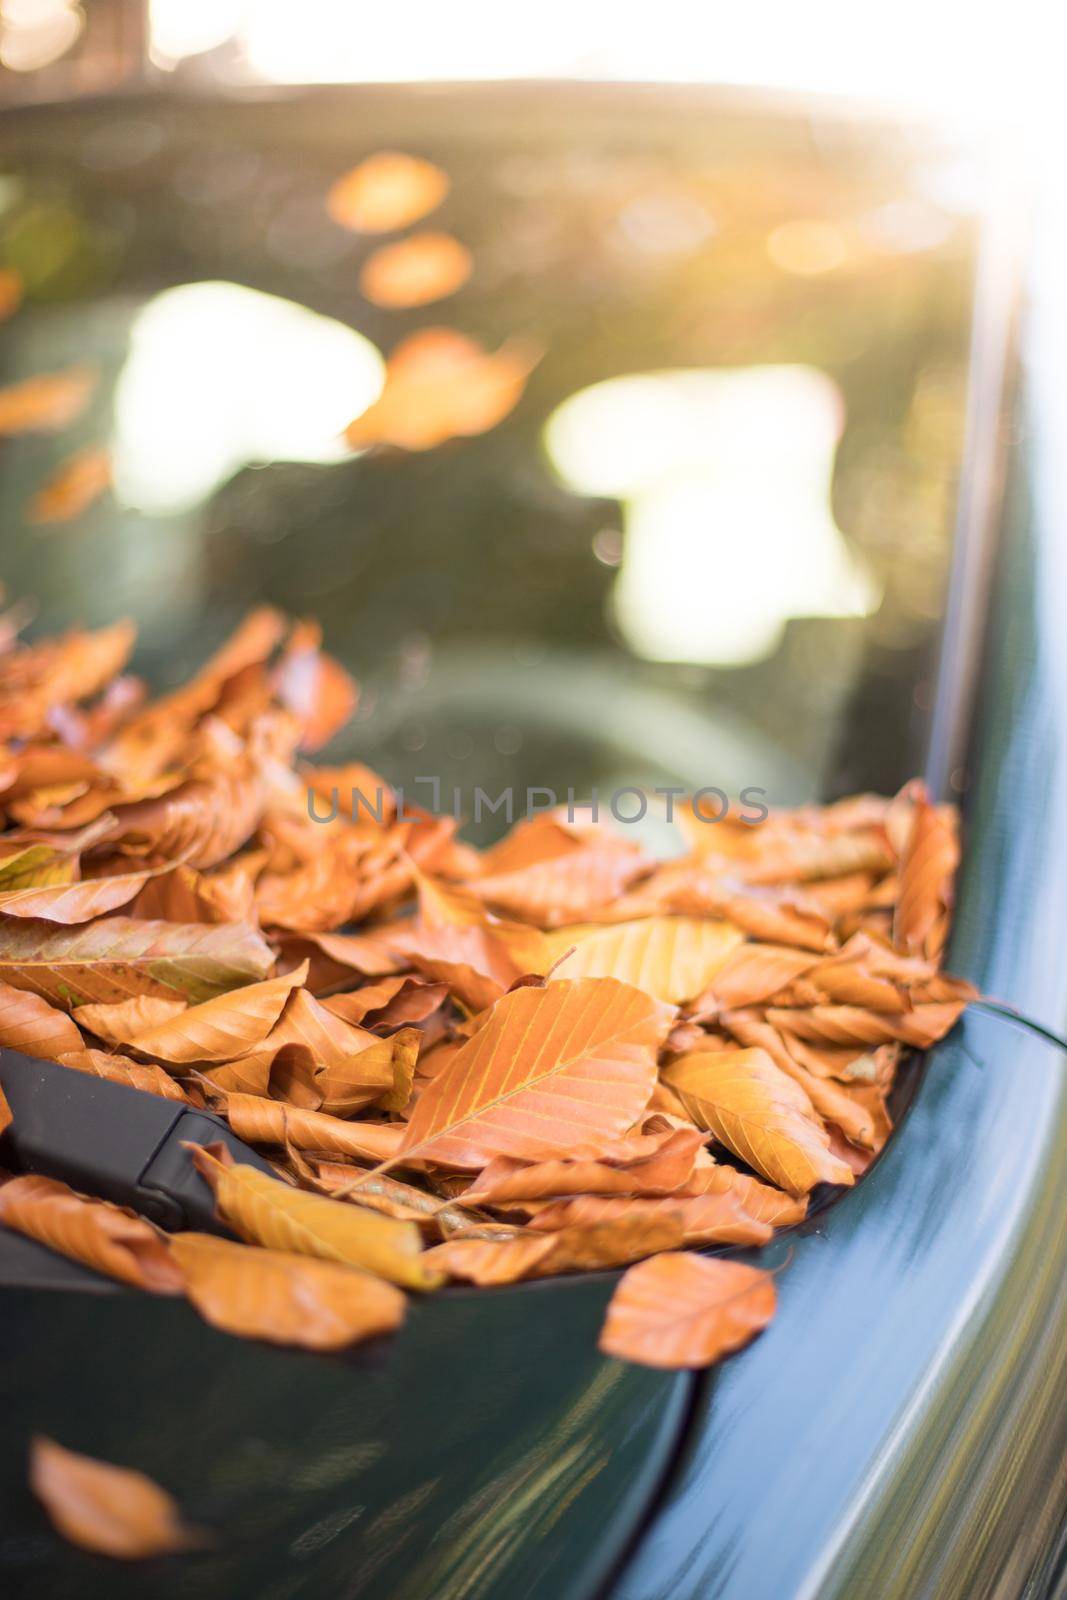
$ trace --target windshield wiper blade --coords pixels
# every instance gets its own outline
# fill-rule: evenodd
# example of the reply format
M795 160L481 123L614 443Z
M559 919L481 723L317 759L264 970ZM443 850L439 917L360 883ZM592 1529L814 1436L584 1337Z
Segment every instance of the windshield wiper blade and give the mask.
M232 1236L217 1218L211 1189L196 1171L185 1144L226 1144L235 1160L274 1176L269 1164L234 1135L225 1122L211 1113L73 1069L4 1049L0 1051L0 1082L12 1111L12 1123L0 1139L0 1164L17 1173L36 1173L64 1181L78 1191L130 1207L168 1231L195 1229Z

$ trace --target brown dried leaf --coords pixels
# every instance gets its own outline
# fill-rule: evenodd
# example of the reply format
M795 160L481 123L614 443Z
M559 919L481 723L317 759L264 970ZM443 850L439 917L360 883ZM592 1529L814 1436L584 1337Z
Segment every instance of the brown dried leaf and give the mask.
M170 1259L162 1235L146 1221L119 1207L80 1196L65 1184L41 1175L12 1177L0 1186L0 1223L42 1243L61 1254L126 1283L155 1293L172 1294L181 1293L181 1276Z
M692 1176L695 1159L705 1140L697 1129L668 1129L664 1133L632 1136L589 1156L575 1149L565 1158L530 1163L500 1156L490 1163L465 1193L465 1201L500 1206L516 1201L545 1199L571 1195L666 1195L682 1188Z
M540 1278L577 1271L595 1271L623 1265L661 1251L676 1249L682 1242L682 1228L678 1213L667 1209L651 1211L622 1209L610 1219L565 1227L551 1233L529 1233L497 1241L455 1237L427 1252L433 1264L455 1278L465 1279L480 1285L503 1284L531 1278Z

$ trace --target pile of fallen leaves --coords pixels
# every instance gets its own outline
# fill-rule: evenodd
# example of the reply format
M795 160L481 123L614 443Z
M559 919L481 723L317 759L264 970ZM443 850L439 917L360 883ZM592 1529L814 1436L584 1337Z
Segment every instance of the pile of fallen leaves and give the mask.
M230 1332L319 1349L337 1348L399 1325L406 1296L452 1281L486 1285L624 1265L600 1340L604 1352L664 1367L701 1366L745 1342L774 1312L773 1277L754 1266L684 1253L688 1246L760 1245L801 1218L820 1185L851 1186L890 1134L886 1102L902 1052L942 1038L973 992L939 970L958 856L955 817L912 784L893 800L865 796L743 823L679 811L684 854L658 862L623 830L553 812L529 817L483 854L457 839L457 822L419 811L365 767L305 764L353 712L357 687L321 649L317 628L257 610L187 685L153 702L125 668L135 635L127 624L21 646L9 629L0 663L0 1045L216 1113L271 1161L276 1178L208 1149L191 1152L235 1238L162 1233L144 1219L40 1176L9 1176L0 1188L0 1221L146 1291L186 1296L208 1321Z

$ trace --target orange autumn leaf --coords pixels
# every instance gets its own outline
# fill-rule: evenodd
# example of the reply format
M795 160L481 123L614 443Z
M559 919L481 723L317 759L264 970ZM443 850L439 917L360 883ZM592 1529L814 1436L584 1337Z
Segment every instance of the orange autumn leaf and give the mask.
M236 1068L243 1069L253 1082L258 1075L265 1086L270 1082L270 1070L282 1055L299 1052L313 1074L325 1111L346 1116L397 1089L404 1080L409 1087L419 1040L411 1030L383 1039L343 1020L299 986L295 986L274 1025L250 1051L233 1060Z
M399 1285L425 1291L439 1286L442 1275L424 1260L420 1233L416 1224L393 1220L367 1208L298 1190L242 1163L226 1166L209 1151L198 1146L190 1151L194 1163L213 1189L220 1214L243 1239L266 1247L357 1267Z
M18 310L23 298L23 281L20 273L13 268L0 269L0 321L6 321Z
M303 967L283 976L236 988L228 993L160 1018L121 1042L136 1054L179 1063L233 1060L268 1036L293 990L299 987L307 973ZM92 1008L88 1008L85 1025L92 1028Z
M397 1154L405 1132L403 1124L345 1120L322 1112L312 1111L253 1095L230 1093L225 1098L226 1119L237 1136L250 1143L289 1144L301 1149L347 1156L374 1163L385 1162Z
M265 804L263 785L255 772L236 767L184 782L163 795L112 807L113 824L106 836L107 842L123 847L127 853L153 854L197 868L210 868L223 861L247 841L261 819Z
M642 1365L668 1369L705 1367L747 1344L774 1316L776 1298L772 1274L744 1264L669 1252L632 1266L619 1282L608 1308L598 1344L602 1353Z
M83 1042L78 1029L66 1013L55 1008L37 994L0 982L0 1046L18 1051L31 1057L57 1061L65 1052L81 1050Z
M489 431L507 416L520 399L538 355L520 344L505 345L492 354L467 336L446 328L429 328L411 335L396 346L387 360L385 385L377 400L347 426L346 439L355 450L384 443L412 451L425 451L456 437L470 437Z
M528 1163L501 1156L490 1163L464 1194L469 1203L502 1205L521 1200L538 1200L578 1194L665 1195L682 1188L692 1176L695 1158L705 1141L697 1129L668 1129L664 1133L629 1137L587 1156L576 1148L563 1158Z
M720 1009L738 1009L767 999L816 966L818 958L810 952L786 946L747 941L731 952L694 1004L693 1011L710 1016Z
M142 1473L106 1463L67 1449L39 1434L31 1441L30 1484L56 1529L67 1540L83 1549L115 1558L135 1560L201 1548L209 1541L205 1533L184 1523L174 1500Z
M329 216L340 225L357 232L382 233L401 229L422 218L439 205L448 193L450 185L447 174L428 160L400 152L382 151L369 157L335 181L328 192L326 204Z
M853 1174L830 1154L828 1136L803 1088L779 1069L763 1049L694 1052L665 1068L663 1079L675 1092L698 1125L709 1130L731 1150L773 1184L794 1194L804 1194L820 1182L851 1184Z
M29 378L0 389L0 435L12 435L33 431L59 431L66 427L78 417L87 405L97 384L99 374L88 366L73 366L60 372Z
M180 1233L171 1238L170 1251L183 1275L186 1295L206 1321L225 1332L313 1350L336 1350L395 1330L404 1319L406 1297L389 1283L352 1267L284 1251L256 1248L199 1233Z
M353 679L338 662L321 650L321 629L315 623L301 622L293 630L274 675L274 689L282 703L298 720L300 727L300 748L309 751L319 750L349 720L358 702L358 689Z
M185 1103L197 1103L159 1066L136 1062L124 1056L92 1048L85 1048L58 1056L60 1065L168 1099Z
M2 1088L0 1088L0 1136L10 1126L13 1120L13 1115L6 1097Z
M183 999L144 995L138 995L122 1001L111 1003L90 1003L79 1006L77 1010L78 1025L109 1044L122 1046L142 1031L174 1018L186 1010L186 1003Z
M871 1012L854 1006L813 1006L802 1008L768 1008L766 1015L769 1024L788 1028L802 1038L831 1044L875 1046L897 1041L924 1049L943 1037L955 1024L965 1007L965 1000L922 1004L896 1013Z
M0 1223L106 1275L151 1292L166 1294L181 1293L181 1276L170 1259L163 1237L148 1222L114 1205L80 1196L63 1183L37 1174L10 1178L0 1186Z
M909 953L922 952L929 956L939 956L944 942L948 914L951 908L954 878L959 864L959 848L955 833L942 810L932 805L922 789L917 799L911 830L901 864L900 892L894 918L894 936L897 947Z
M131 910L137 917L175 922L231 923L247 920L254 905L255 863L246 864L240 856L233 866L202 873L182 864L151 877L136 897Z
M623 1211L608 1220L566 1227L551 1233L524 1233L515 1238L496 1241L456 1237L426 1252L433 1265L451 1276L483 1285L502 1284L572 1272L602 1270L623 1265L661 1251L674 1249L682 1243L682 1227L677 1213L667 1210L651 1212Z
M94 631L75 630L62 637L18 648L0 659L0 738L27 739L51 733L51 719L57 709L99 693L126 664L134 642L135 628L127 621Z
M796 1041L767 1020L761 1021L746 1013L727 1013L722 1020L739 1044L764 1051L781 1071L798 1085L820 1117L839 1126L848 1138L864 1145L872 1145L875 1134L874 1122L866 1110L855 1103L843 1087L808 1070L799 1057Z
M685 1187L686 1194L720 1194L732 1192L749 1216L776 1229L794 1225L805 1220L808 1208L807 1197L796 1197L765 1183L748 1173L710 1161L706 1166L698 1167Z
M451 235L439 232L424 232L379 248L368 257L360 273L360 288L365 297L374 304L387 309L403 309L426 305L453 294L467 282L471 274L473 262L470 250Z
M529 1224L533 1231L553 1231L574 1226L585 1226L614 1221L625 1216L653 1218L669 1215L680 1225L682 1245L720 1245L757 1246L767 1243L772 1235L772 1225L748 1213L739 1190L724 1190L720 1192L690 1196L680 1193L659 1197L624 1198L616 1196L586 1194L552 1202L534 1215Z
M500 999L470 1040L422 1092L410 1119L401 1153L465 1168L481 1168L496 1155L515 1156L618 1138L636 1122L653 1091L656 1049L670 1022L671 1010L635 988L607 979L586 979L542 988L522 987Z
M515 871L488 875L473 881L470 889L492 908L554 929L592 916L606 903L615 899L650 863L638 852L592 846L543 861Z
M110 486L112 478L111 453L104 448L90 446L68 457L32 498L26 512L26 520L33 524L50 524L71 521L81 516Z

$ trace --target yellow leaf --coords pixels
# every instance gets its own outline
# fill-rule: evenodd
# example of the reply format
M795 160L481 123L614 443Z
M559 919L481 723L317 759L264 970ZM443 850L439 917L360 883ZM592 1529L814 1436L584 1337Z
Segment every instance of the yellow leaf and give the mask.
M551 981L589 977L614 977L671 1004L679 1004L700 994L745 936L729 922L708 919L662 916L605 926L561 928L547 936L555 959L573 946L577 948L554 970Z
M225 1165L205 1149L193 1148L194 1163L213 1188L220 1214L247 1242L358 1267L411 1289L433 1289L444 1280L422 1260L422 1242L418 1225L385 1217L375 1211L292 1188L244 1164Z

